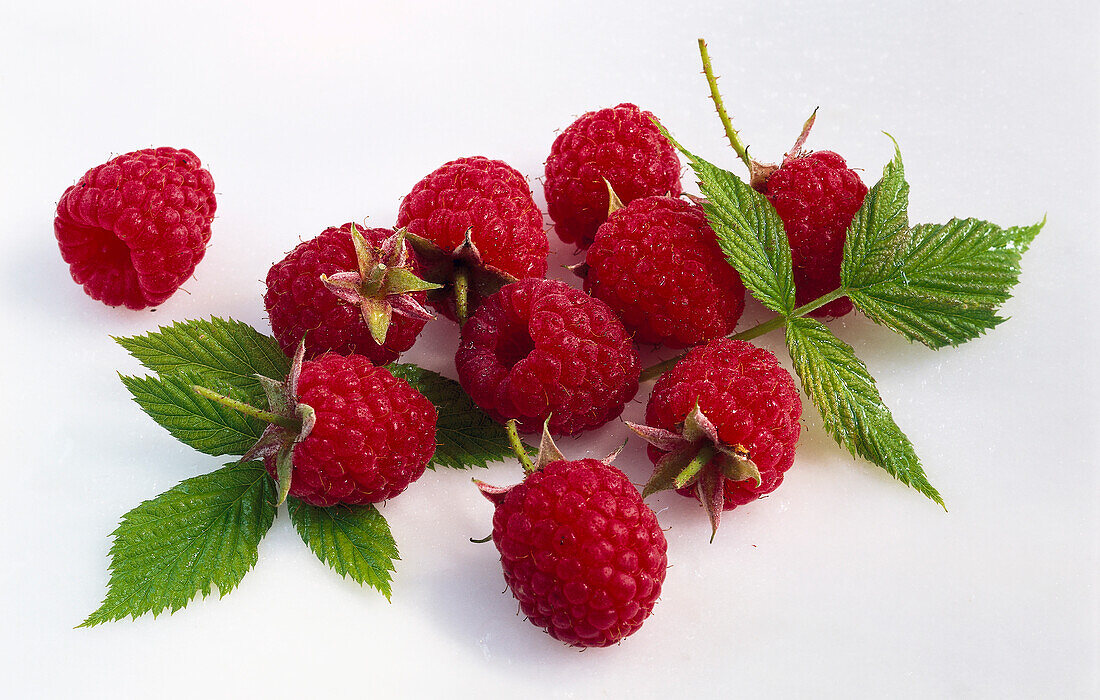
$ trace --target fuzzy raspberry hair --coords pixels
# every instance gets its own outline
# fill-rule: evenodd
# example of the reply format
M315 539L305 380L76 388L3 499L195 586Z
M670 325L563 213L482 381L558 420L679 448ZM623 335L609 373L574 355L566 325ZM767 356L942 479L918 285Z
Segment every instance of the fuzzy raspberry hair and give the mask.
M594 459L551 462L510 489L483 488L483 493L496 504L493 520L493 540L500 554L505 580L529 622L544 629L554 638L577 647L606 647L637 631L653 609L660 593L667 566L667 541L652 510L644 504L636 488L619 469Z
M586 257L587 271L584 282L585 291L608 304L640 343L658 344L676 348L686 347L727 335L733 331L744 309L745 288L736 270L727 262L700 206L673 197L656 196L637 199L614 213L600 227Z
M313 408L317 420L306 439L294 445L292 478L289 494L313 505L327 507L338 503L351 504L377 503L399 494L422 475L435 450L436 411L433 405L411 385L361 356L344 356L330 353L302 364L297 386L298 401ZM264 461L271 475L277 479L275 459L270 456Z
M840 270L847 230L860 207L868 190L856 172L848 168L844 159L833 151L818 151L796 157L786 158L780 167L768 177L762 191L776 209L783 223L791 248L797 304L803 305L840 287ZM809 315L817 317L840 317L852 311L852 303L846 296L812 311Z
M638 354L625 328L606 304L560 282L551 280L526 280L505 286L483 303L464 327L455 361L461 384L475 402L497 420L517 419L522 432L537 431L549 415L552 434L573 435L599 426L620 415L625 404L637 392L640 369Z
M393 361L412 346L425 324L424 320L394 313L384 342L381 346L374 340L359 308L342 300L322 283L322 277L357 270L357 257L351 234L353 223L326 229L319 235L298 245L281 261L273 265L268 272L264 300L274 335L285 353L291 355L302 338L306 338L306 357L314 357L329 351L367 356L374 364L382 365ZM356 227L368 244L377 247L395 233L388 229ZM406 267L416 275L420 266L410 253ZM426 298L422 291L410 294L420 303Z
M653 121L654 115L628 102L613 107L585 113L556 137L546 162L544 188L549 213L555 224L555 231L562 240L582 248L590 246L599 225L607 218L609 199L605 178L624 204L647 195L681 195L680 163L674 147L660 132Z
M786 471L792 466L800 432L801 400L793 379L769 351L739 340L719 339L694 349L672 369L662 376L655 385L646 409L647 426L675 432L696 405L715 427L722 444L729 446L740 446L759 471L761 482L759 486L750 480L726 483L723 491L725 511L747 503L778 488ZM655 465L666 453L651 444L647 450ZM682 495L698 497L694 489L682 489Z
M108 305L140 309L164 303L192 274L205 253L216 208L213 179L192 151L165 147L139 150L121 155L87 171L76 184L65 190L58 204L54 225L55 236L72 276L89 296Z

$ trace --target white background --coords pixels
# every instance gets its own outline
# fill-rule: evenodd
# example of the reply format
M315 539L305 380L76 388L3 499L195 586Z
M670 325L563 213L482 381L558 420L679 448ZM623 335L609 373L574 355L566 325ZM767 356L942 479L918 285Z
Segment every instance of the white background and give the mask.
M597 697L649 696L1084 697L1098 691L1097 383L1095 322L1097 247L1097 11L1092 2L818 2L480 3L21 3L0 9L0 257L5 441L0 518L0 694L10 697L394 697L399 695ZM671 564L661 601L642 630L618 647L581 653L561 646L522 620L503 584L494 547L468 542L489 532L491 509L462 472L432 472L383 509L402 548L392 603L330 572L299 542L283 512L261 546L258 566L229 597L195 602L179 614L73 630L106 591L109 535L124 511L219 462L176 443L132 404L115 373L139 369L107 336L142 333L172 320L222 314L266 328L260 295L267 267L301 239L351 219L391 226L401 198L421 176L453 157L480 154L504 159L529 176L542 207L540 174L554 134L586 110L631 100L656 113L686 146L740 172L709 103L696 52L697 36L707 36L735 122L760 158L779 157L815 105L822 107L808 147L839 150L872 183L892 152L883 129L899 139L911 188L911 220L936 222L959 214L1019 225L1050 217L1028 256L1007 324L964 347L933 352L854 317L832 326L866 360L948 506L949 514L836 447L809 406L795 467L773 496L728 514L713 545L699 507L673 494L650 500L668 531ZM111 310L84 296L70 280L52 237L53 207L64 188L113 154L158 144L192 148L216 178L219 207L209 254L185 289L155 311ZM439 319L406 358L453 376L454 326ZM561 446L569 455L604 455L625 438L618 422ZM638 482L650 468L635 440L618 462ZM514 483L520 472L513 461L476 474L492 483ZM551 274L577 258L556 243ZM760 340L788 362L778 334ZM645 389L625 415L642 416Z

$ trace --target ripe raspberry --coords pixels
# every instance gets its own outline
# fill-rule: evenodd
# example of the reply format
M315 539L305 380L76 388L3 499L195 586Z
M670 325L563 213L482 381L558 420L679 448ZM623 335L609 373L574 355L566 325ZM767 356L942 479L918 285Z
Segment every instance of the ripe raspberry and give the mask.
M638 354L626 330L607 305L557 280L526 280L508 285L486 300L463 328L455 361L460 383L474 401L498 421L517 419L525 432L535 432L549 416L551 431L556 434L573 435L605 423L621 414L625 403L636 394L640 370Z
M628 102L617 106L583 114L554 140L546 165L544 187L548 209L558 235L563 241L584 248L591 244L598 227L607 218L609 200L606 179L624 204L647 195L681 195L680 163L674 148L653 123L653 115Z
M577 647L606 647L636 632L651 612L659 596L667 568L667 543L656 517L624 474L610 464L593 459L565 460L555 448L553 460L543 454L522 483L506 489L478 483L484 495L495 504L492 538L500 554L505 581L528 619L556 639Z
M673 197L655 196L637 199L611 215L600 227L586 257L585 290L611 307L639 342L665 345L671 347L687 347L732 333L744 308L745 289L737 272L726 260L700 206Z
M469 287L469 308L473 308L505 283L519 279L544 276L547 270L548 240L542 225L542 216L534 202L526 179L517 171L501 161L478 157L458 159L445 164L422 179L404 199L399 210L397 224L424 241L411 240L424 261L424 279L444 286L429 295L429 302L451 319L457 319L455 277L463 276Z
M776 209L784 225L791 248L797 304L805 304L840 287L840 269L847 229L861 205L868 190L856 172L847 167L844 158L831 151L819 151L784 159L780 167L768 176L761 190ZM814 310L809 315L817 317L840 317L852 311L852 303L846 296Z
M433 405L411 385L361 356L344 356L331 353L302 364L297 390L297 401L314 409L316 421L307 437L294 445L291 459L293 468L289 494L313 505L325 507L339 503L350 504L376 503L398 495L422 475L435 450L436 411ZM277 478L275 456L264 458L269 471Z
M90 297L109 305L140 309L164 303L192 274L204 255L211 233L210 225L216 210L213 179L192 151L163 147L136 151L116 157L87 171L78 182L64 192L57 206L54 228L64 261L69 264L71 275Z
M706 506L715 530L722 510L730 510L775 490L791 466L800 432L801 400L791 376L769 351L738 340L720 339L696 348L657 381L645 410L647 426L630 426L650 443L649 456L657 467L644 494L675 486L682 495L698 498ZM701 462L703 469L692 472Z
M316 237L300 244L281 261L274 264L268 272L264 300L274 334L285 353L291 354L302 338L306 338L306 356L312 358L329 351L367 356L376 365L388 364L411 347L430 316L420 305L425 299L424 291L407 291L408 285L394 291L395 284L406 281L401 270L416 276L420 267L401 236L388 229L360 229L349 223L337 228L328 228ZM373 311L380 315L381 330L367 322ZM325 282L330 277L337 280L351 278L343 288ZM358 251L353 232L362 237Z

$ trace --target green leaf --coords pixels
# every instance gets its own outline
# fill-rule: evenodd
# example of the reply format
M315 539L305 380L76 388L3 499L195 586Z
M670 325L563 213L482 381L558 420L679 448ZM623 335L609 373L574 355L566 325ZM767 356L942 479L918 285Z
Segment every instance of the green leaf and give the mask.
M157 331L138 336L114 339L149 369L159 374L184 374L203 379L200 383L223 382L247 393L249 403L263 403L264 393L253 375L258 374L279 380L284 378L289 368L289 361L274 339L241 322L213 317L209 320L194 320L174 323Z
M970 219L955 219L944 225L919 225L909 228L907 213L908 191L901 156L895 140L895 157L884 169L882 178L868 193L848 230L841 270L842 287L856 307L873 320L932 348L957 345L977 337L1005 320L996 313L1018 281L1021 256L1046 221L1033 226L1002 229L987 222Z
M399 559L398 551L386 520L373 505L347 506L341 505L325 508L310 505L293 498L288 498L289 513L295 527L302 539L318 558L342 576L349 576L358 583L376 588L389 600L391 593L391 573L395 570L393 561Z
M133 377L120 375L122 381L142 410L177 439L200 452L216 456L245 454L260 438L265 428L265 423L198 395L190 388L195 382L192 378L181 375L168 375L161 377ZM248 400L228 385L212 388L239 400Z
M86 627L152 612L154 617L165 610L173 612L183 607L199 593L205 598L216 585L221 598L229 593L256 563L258 544L271 525L275 516L274 483L260 463L233 463L215 472L186 480L154 499L143 503L125 515L115 532L111 555L109 591L102 605L79 626Z
M943 225L920 224L911 229L908 244L893 275L849 291L849 297L860 310L873 320L933 348L959 344L980 336L1005 320L996 312L1009 297L1019 277L1021 256L1046 221L1027 227L1004 229L990 223L973 219L954 219Z
M487 466L489 462L501 461L514 456L504 427L493 420L473 402L457 382L432 371L410 364L395 363L386 366L394 375L408 382L435 405L438 416L436 431L437 448L430 465L458 469ZM538 451L527 446L530 455L534 456Z
M789 315L795 307L795 288L793 279L791 253L787 237L778 214L766 198L732 173L722 169L691 153L678 143L658 124L662 132L684 155L699 179L701 191L706 199L703 205L708 222L716 234L719 244L729 261L738 271L745 285L762 304L779 313Z
M899 258L908 246L909 232L907 211L909 187L904 178L904 170L899 147L895 140L895 157L884 168L882 178L868 192L847 233L841 269L842 284L849 288L861 287L895 276Z
M807 318L788 319L786 331L787 346L804 389L821 413L825 429L855 456L862 457L881 467L901 482L914 488L943 507L942 497L928 481L911 442L896 424L889 410L884 404L873 379L864 364L855 354L851 347L835 337L821 322Z

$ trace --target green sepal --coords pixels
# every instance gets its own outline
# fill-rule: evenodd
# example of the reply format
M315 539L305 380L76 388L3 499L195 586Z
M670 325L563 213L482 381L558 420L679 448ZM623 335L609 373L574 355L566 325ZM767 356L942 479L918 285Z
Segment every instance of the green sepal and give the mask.
M726 478L734 482L738 482L752 479L757 487L761 486L762 478L758 468L752 460L741 455L722 450L716 456L719 469Z
M642 497L645 498L657 492L675 488L676 477L686 469L698 451L698 445L685 445L675 451L667 453L659 460L654 471L645 485L642 492Z
M430 282L420 278L406 268L390 268L386 274L386 280L382 290L387 295L403 294L422 291L441 289L443 285Z
M373 340L379 345L383 345L386 340L392 317L392 307L388 301L370 298L363 298L361 302L362 316L371 334Z

